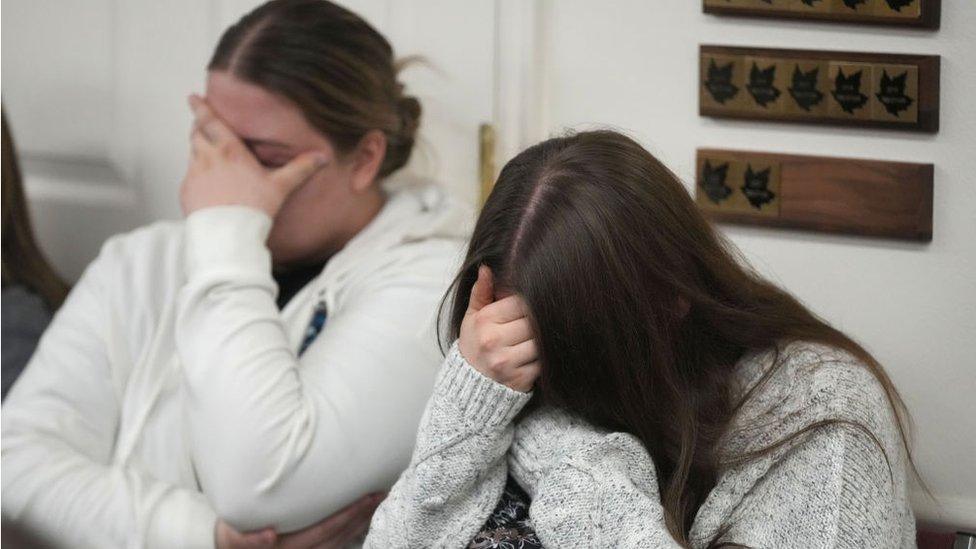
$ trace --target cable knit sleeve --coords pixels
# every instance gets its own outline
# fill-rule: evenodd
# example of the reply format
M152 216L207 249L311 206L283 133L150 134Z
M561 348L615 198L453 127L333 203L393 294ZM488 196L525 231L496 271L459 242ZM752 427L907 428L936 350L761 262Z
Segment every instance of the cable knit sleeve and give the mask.
M755 547L784 547L788 546L850 548L904 547L896 521L899 513L893 493L893 478L877 445L865 434L851 427L835 425L825 427L773 460L765 474L753 484L752 488L733 511L729 531L723 536L724 540Z
M913 530L900 526L912 520L905 501L905 466L885 397L872 383L871 374L844 367L835 372L826 367L800 387L783 385L791 394L803 390L827 395L829 407L813 413L814 400L801 400L807 405L793 414L801 424L814 425L821 419L836 418L842 422L822 425L777 450L741 466L724 471L703 506L698 511L689 537L693 547L706 547L719 532L725 530L720 540L753 547L913 547ZM533 498L529 514L540 540L547 547L634 547L667 548L679 546L666 529L654 465L640 441L629 434L604 432L558 409L541 408L519 421L508 459L512 474ZM788 434L767 423L762 429L769 442ZM866 417L870 410L876 419Z
M506 455L513 436L512 421L532 395L515 391L484 376L464 360L455 343L450 350L437 379L433 395L429 401L419 428L416 445L409 467L401 476L375 514L365 544L366 548L448 547L453 548L466 546L487 518L500 498L507 475Z
M746 406L765 412L739 424L744 437L761 446L812 425L815 429L780 449L751 463L726 471L710 497L713 508L732 507L725 519L730 529L722 539L756 547L804 546L850 548L915 547L913 520L907 501L906 461L895 417L883 389L870 371L848 357L829 349L800 347L752 404ZM698 517L698 531L702 537L718 527L719 513L707 512ZM765 425L763 434L756 430L758 425Z
M662 548L681 547L667 533L653 462L638 439L626 433L613 433L600 430L565 412L552 408L542 408L525 417L516 427L516 439L508 457L513 476L533 498L529 516L544 547L637 547Z

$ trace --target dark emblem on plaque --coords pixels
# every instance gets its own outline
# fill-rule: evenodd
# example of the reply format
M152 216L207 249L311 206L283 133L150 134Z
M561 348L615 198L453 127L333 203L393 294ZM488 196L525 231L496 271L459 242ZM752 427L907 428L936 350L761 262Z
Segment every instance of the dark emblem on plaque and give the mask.
M729 166L728 162L714 168L710 161L706 160L704 164L701 181L701 185L707 196L710 201L717 204L726 199L732 194L732 188L726 185L726 180Z
M907 71L898 76L891 78L885 69L882 75L880 83L880 91L875 95L889 113L895 116L899 116L899 113L907 109L913 103L913 99L905 94Z
M718 103L723 104L737 94L740 89L732 83L733 69L733 61L721 67L717 66L714 59L711 59L709 64L707 78L704 85L714 99Z
M860 92L861 86L862 71L858 71L848 76L844 74L843 69L839 69L835 81L835 88L832 92L833 97L846 113L853 114L855 109L859 109L866 104L868 97Z
M792 85L788 90L798 106L806 111L810 111L811 107L819 104L823 98L823 93L816 88L819 69L818 67L806 72L800 70L799 65L796 65L792 77Z
M768 187L771 168L767 168L757 172L753 170L751 164L749 164L745 173L744 184L741 188L743 193L754 208L759 209L764 205L772 201L775 195Z
M859 5L862 5L866 3L866 0L843 0L844 6L853 10L857 10Z
M913 0L886 0L886 2L892 10L900 12L901 8L909 6L915 1Z
M754 61L750 73L749 82L746 87L756 102L756 103L765 108L768 104L776 100L782 94L774 85L776 66L772 65L765 69L759 69Z

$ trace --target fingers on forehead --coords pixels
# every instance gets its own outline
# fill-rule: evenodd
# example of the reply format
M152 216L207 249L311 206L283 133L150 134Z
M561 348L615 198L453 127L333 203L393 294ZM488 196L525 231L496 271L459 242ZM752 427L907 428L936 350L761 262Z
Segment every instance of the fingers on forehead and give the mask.
M207 138L203 135L199 129L192 131L191 138L191 146L194 151L199 152L210 150L213 146Z
M189 99L189 104L196 118L201 119L213 116L213 113L209 106L203 98L192 94Z
M206 102L197 96L191 96L190 101L191 108L194 114L194 127L198 128L206 138L216 143L227 141L235 141L236 135L216 115Z
M209 119L201 122L200 128L206 137L217 144L223 142L234 141L236 137L231 130L218 119L213 117Z

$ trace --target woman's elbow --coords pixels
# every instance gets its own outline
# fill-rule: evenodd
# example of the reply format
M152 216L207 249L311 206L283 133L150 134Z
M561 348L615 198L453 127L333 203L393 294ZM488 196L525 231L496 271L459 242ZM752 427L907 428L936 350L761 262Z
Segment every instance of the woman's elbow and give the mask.
M267 477L259 463L247 462L238 456L225 455L208 463L198 463L197 468L204 493L218 516L239 531L243 532L261 529L270 526L276 526L274 513L279 504L270 493L266 482Z
M281 533L290 532L302 529L323 519L325 514L321 501L310 501L308 493L304 494L298 492L292 487L279 485L265 486L259 481L238 479L233 485L226 484L208 491L205 487L208 499L219 517L239 531L246 532L271 527ZM325 487L320 491L315 492L319 494L325 494Z
M237 490L223 490L208 494L208 498L216 513L220 518L240 532L247 532L272 527L277 531L286 531L294 529L293 517L284 512L288 507L284 502L252 490L239 489Z

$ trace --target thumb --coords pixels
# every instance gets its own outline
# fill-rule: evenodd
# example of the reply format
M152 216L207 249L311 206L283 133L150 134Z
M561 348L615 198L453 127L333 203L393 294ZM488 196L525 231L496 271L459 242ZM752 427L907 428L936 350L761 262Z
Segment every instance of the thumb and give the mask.
M322 168L328 163L326 158L321 152L308 152L300 155L285 165L279 168L272 173L272 178L276 184L280 186L286 195L289 194Z
M468 307L468 312L477 311L481 309L494 301L493 276L490 268L485 265L480 265L478 271L478 277L471 291Z

